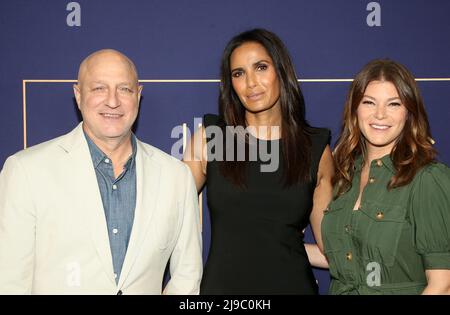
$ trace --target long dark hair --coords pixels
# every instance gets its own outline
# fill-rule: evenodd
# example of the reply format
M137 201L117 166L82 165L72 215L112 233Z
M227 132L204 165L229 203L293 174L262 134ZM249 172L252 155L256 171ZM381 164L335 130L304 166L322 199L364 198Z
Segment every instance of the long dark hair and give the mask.
M311 129L305 118L305 105L304 98L300 89L292 62L286 47L277 35L264 29L254 29L239 34L230 40L223 53L221 64L221 79L219 101L219 115L225 126L241 126L246 128L245 109L238 96L233 89L230 62L231 55L235 49L245 43L254 42L263 46L271 58L273 62L280 85L280 103L282 120L281 125L281 145L282 159L284 166L284 180L285 186L290 186L300 181L306 181L310 179L311 152L311 141L309 136ZM220 164L221 173L235 184L241 187L245 186L246 172L246 162L232 161L225 161Z
M357 109L363 97L365 91L369 83L377 80L390 82L395 86L402 101L408 112L408 117L403 130L398 140L390 154L396 173L389 182L388 189L404 186L410 183L420 168L434 161L437 153L433 147L429 123L422 99L416 82L413 76L406 67L394 61L387 59L378 59L370 62L357 74L350 88L345 105L342 130L334 151L334 156L336 167L335 183L337 187L337 197L350 189L354 173L355 160L358 155L366 156L366 147L364 138L358 126Z

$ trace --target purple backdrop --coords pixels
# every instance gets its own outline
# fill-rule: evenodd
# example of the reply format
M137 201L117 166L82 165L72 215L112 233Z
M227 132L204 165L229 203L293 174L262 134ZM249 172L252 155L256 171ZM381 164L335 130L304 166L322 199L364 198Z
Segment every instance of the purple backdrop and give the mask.
M334 79L351 78L369 60L378 57L389 57L403 63L419 78L433 78L438 80L420 83L441 160L450 164L450 140L446 137L449 118L450 79L450 58L449 23L450 2L446 0L415 0L377 1L381 8L381 26L370 27L365 19L371 12L366 9L370 1L359 0L277 1L273 0L219 1L197 0L190 1L86 0L77 1L81 9L81 26L68 26L66 19L72 10L65 10L70 1L57 0L39 1L10 0L0 2L0 38L2 46L0 53L0 89L2 100L0 107L0 165L8 156L24 147L23 97L26 97L26 121L28 146L53 138L72 129L78 120L70 82L26 82L24 91L23 80L75 80L79 63L86 55L100 48L115 48L125 53L136 63L141 79L150 80L218 79L220 56L227 41L238 32L255 27L262 27L272 30L284 40L290 51L300 79ZM193 129L193 117L200 117L206 112L217 113L218 83L145 82L137 132L140 138L168 152L175 141L169 136L173 126L186 122ZM330 128L333 132L333 144L337 137L343 103L349 82L303 82L302 86L307 104L307 117L312 124ZM327 293L329 281L327 271L316 271L321 293ZM204 220L205 258L209 247L209 217L204 206ZM307 240L312 238L308 231Z

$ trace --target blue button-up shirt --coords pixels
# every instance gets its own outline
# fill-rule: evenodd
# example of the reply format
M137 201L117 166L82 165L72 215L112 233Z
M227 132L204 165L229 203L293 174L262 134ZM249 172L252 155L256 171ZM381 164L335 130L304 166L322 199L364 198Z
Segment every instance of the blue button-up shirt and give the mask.
M123 172L115 179L112 160L102 152L89 137L85 134L94 166L103 204L107 225L116 283L118 282L125 257L133 224L136 202L136 165L135 160L137 148L135 136L131 135L132 147L132 154L124 166Z

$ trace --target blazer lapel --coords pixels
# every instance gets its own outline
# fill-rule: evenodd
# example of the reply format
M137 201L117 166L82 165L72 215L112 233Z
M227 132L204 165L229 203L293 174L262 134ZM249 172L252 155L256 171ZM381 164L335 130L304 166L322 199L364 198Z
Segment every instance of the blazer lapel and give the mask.
M81 124L64 138L60 145L68 154L69 161L67 165L71 166L67 168L68 174L68 179L77 183L74 194L79 200L80 209L76 209L85 214L87 220L90 222L91 234L98 256L104 267L104 269L112 283L116 286L112 261L112 256L110 247L105 214L96 176L88 146L82 128L82 122Z
M157 201L159 196L160 166L155 160L151 158L152 152L148 150L140 141L137 141L136 168L136 174L137 186L135 215L131 234L127 251L118 285L119 289L123 285L132 267L143 244L145 236L148 231L152 216L157 205Z

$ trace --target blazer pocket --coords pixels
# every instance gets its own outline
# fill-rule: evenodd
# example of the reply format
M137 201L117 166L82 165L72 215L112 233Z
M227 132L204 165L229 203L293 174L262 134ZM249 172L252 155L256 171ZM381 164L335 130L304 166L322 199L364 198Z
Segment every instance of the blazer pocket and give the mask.
M157 242L158 246L160 250L164 250L173 246L175 242L178 237L182 220L183 208L178 201L170 206L163 209L159 212L159 217L155 222L155 226Z

